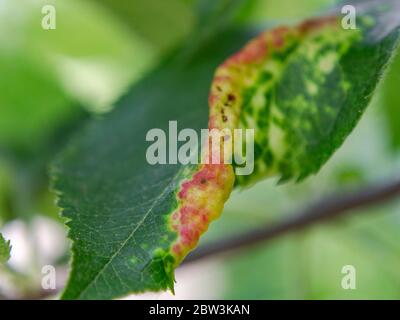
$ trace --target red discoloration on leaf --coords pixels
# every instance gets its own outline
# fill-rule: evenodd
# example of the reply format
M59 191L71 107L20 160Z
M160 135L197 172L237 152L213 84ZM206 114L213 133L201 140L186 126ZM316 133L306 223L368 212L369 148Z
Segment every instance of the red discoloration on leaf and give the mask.
M224 127L233 128L237 127L238 119L241 112L243 90L253 83L256 78L256 74L262 70L262 64L269 60L274 52L283 50L293 41L298 41L303 37L328 25L334 25L338 23L338 18L334 16L326 17L309 20L297 26L293 26L289 27L285 26L276 28L262 33L254 39L249 42L243 49L226 60L217 70L212 85L209 102L210 102L210 111L209 128L220 128ZM224 107L230 108L228 111ZM235 99L230 98L235 97Z
M299 26L299 29L301 33L307 33L313 30L319 29L328 25L336 24L338 21L338 17L334 16L330 16L328 17L324 17L312 19L306 21Z
M230 79L230 77L228 76L216 76L213 81L216 83L218 82L222 82L229 81Z
M237 128L243 100L242 93L246 87L253 84L264 63L269 59L274 52L281 51L295 39L299 39L307 34L324 26L338 21L336 17L314 19L300 25L292 27L280 27L262 33L246 45L243 49L226 60L217 70L212 85L209 97L210 114L209 119L209 129L223 129L232 130ZM195 174L187 180L183 180L177 193L177 208L172 215L171 224L172 229L179 235L172 247L172 253L175 257L177 264L196 246L200 236L207 230L210 223L219 216L227 199L233 187L235 176L231 164L204 164L199 166ZM203 159L209 159L218 152L222 149L217 150L212 148L202 155ZM223 158L220 153L221 163L223 163Z
M232 166L223 164L203 164L191 179L183 183L177 197L178 201L178 207L173 215L172 224L172 229L178 233L178 238L172 249L173 253L177 259L178 262L182 260L187 253L196 246L200 237L208 228L210 222L218 217L222 210L223 204L227 199L233 187L234 177Z
M261 34L254 39L242 50L232 56L222 66L228 67L234 64L243 64L258 63L263 60L267 53L267 45L266 40L264 34Z
M209 104L209 105L213 105L215 103L217 96L216 96L212 94L210 94L209 97L209 102L208 100Z
M285 42L285 35L291 30L287 27L278 27L280 28L272 29L270 33L272 37L272 43L275 48L280 48L284 46Z
M209 121L209 128L215 128L215 125L216 121L215 116L210 116Z
M196 173L191 180L182 184L181 190L179 194L180 199L184 199L187 198L187 194L190 189L194 186L204 190L206 187L206 183L205 185L204 181L208 181L215 180L216 178L217 171L214 165L205 165L202 170Z

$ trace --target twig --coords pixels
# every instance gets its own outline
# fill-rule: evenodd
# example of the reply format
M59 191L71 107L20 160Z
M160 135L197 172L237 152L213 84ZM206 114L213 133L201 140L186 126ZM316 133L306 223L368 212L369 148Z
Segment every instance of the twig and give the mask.
M218 242L201 247L189 255L184 264L190 263L219 254L230 252L247 247L257 245L263 244L267 241L285 234L289 232L297 231L324 221L346 215L355 209L359 209L382 203L400 196L400 179L388 184L368 187L360 191L347 194L333 196L318 202L296 214L290 216L281 222L271 225L267 225L248 232L242 235L234 236ZM50 296L45 292L40 292L22 297L24 299L40 299L52 297L55 293ZM8 298L0 296L0 300Z
M400 179L389 184L367 187L360 191L338 195L319 201L298 213L290 216L284 220L273 225L269 224L246 233L228 238L199 248L188 256L184 263L191 263L195 261L222 253L229 252L262 243L292 231L297 231L318 223L345 215L349 213L353 210L362 208L381 203L394 198L400 195Z

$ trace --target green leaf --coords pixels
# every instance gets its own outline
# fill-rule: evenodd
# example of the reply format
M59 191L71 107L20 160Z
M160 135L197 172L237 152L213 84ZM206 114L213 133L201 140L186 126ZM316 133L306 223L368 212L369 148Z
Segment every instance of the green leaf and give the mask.
M6 241L3 237L1 233L0 234L0 266L8 261L10 257L11 248L10 243L10 241Z
M281 0L257 0L253 1L253 5L249 8L249 13L245 20L256 21L261 22L265 22L266 19L270 20L285 19L292 18L296 19L309 17L309 16L317 11L332 5L336 3L336 0L313 0L303 1Z
M301 180L318 171L337 149L355 126L367 106L397 43L398 33L396 27L389 32L382 30L381 21L388 21L385 15L370 13L358 17L358 28L354 30L342 28L340 18L335 16L313 19L294 27L284 27L265 32L251 42L239 53L228 60L217 71L211 93L211 126L221 129L225 127L233 128L255 129L255 172L251 175L237 177L237 185L247 185L269 176L280 176L282 182L292 179Z
M383 102L385 114L385 118L387 122L387 128L389 136L391 148L395 151L400 150L400 96L398 90L400 78L400 50L394 60L392 64L385 80L382 87L383 98Z
M59 206L63 208L63 216L69 219L70 237L74 240L72 270L68 286L62 298L73 299L112 298L135 292L173 288L173 257L167 252L177 235L170 229L167 220L176 203L174 191L179 180L181 165L151 166L147 163L145 155L147 146L145 142L146 133L153 128L167 129L169 120L177 120L179 124L199 130L207 124L207 93L213 70L224 57L244 39L237 33L224 33L195 56L189 63L173 62L155 72L138 85L120 102L119 107L102 121L92 123L79 138L64 153L60 161L55 167L55 188L61 192ZM192 107L188 113L187 106Z
M115 298L132 292L157 291L169 288L173 290L174 270L189 251L195 247L201 234L206 231L209 223L218 217L232 189L235 178L232 165L149 165L146 160L146 134L150 129L159 128L168 131L168 121L176 120L180 129L192 128L198 131L207 125L207 94L215 67L243 41L244 34L232 31L219 34L173 58L138 84L119 103L117 108L101 120L92 122L65 151L54 166L54 186L60 197L59 205L68 221L73 247L72 271L63 299L80 299ZM209 127L233 129L237 126L256 129L256 173L249 178L238 177L236 183L246 185L269 175L280 175L284 181L290 178L300 179L317 171L340 145L356 124L368 102L397 41L397 31L382 29L382 17L375 14L362 16L357 30L341 30L337 17L319 18L294 27L279 28L262 34L218 69L212 87L210 102L211 110ZM220 78L226 73L229 78Z
M110 0L103 0L100 3L109 9L119 17L140 36L148 41L154 46L163 50L170 48L178 43L183 38L189 34L193 26L194 15L189 5L185 4L182 0L171 0L167 1L151 0L146 1L136 0L119 0L118 2Z
M74 240L72 270L69 282L62 298L74 299L112 298L145 290L159 290L173 287L173 273L174 259L169 253L169 247L176 237L167 220L176 203L174 191L181 175L181 165L149 166L145 157L147 146L145 142L146 133L153 128L167 129L169 120L177 120L179 124L199 130L207 125L207 97L213 71L224 57L238 49L245 39L244 34L223 32L211 42L201 48L185 62L180 60L170 62L146 78L119 102L119 106L102 121L93 122L64 153L54 170L55 188L61 192L59 205L63 210L63 216L69 219L70 237ZM108 159L104 163L96 159ZM196 168L188 168L191 173Z

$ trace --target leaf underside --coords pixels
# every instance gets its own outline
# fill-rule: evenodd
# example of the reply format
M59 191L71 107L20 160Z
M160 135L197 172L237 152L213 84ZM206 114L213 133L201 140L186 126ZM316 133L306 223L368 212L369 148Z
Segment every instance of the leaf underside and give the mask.
M233 186L245 186L268 176L279 176L283 182L292 179L300 180L318 171L353 129L367 105L397 42L398 34L397 29L382 32L378 14L372 10L358 19L358 30L343 30L336 16L314 19L297 26L278 28L261 34L219 67L213 80L212 75L218 64L244 44L249 34L232 30L220 33L192 50L184 50L144 79L119 101L117 109L100 120L92 121L69 146L53 166L54 186L60 196L59 205L68 221L69 236L73 241L73 259L69 282L63 295L63 299L108 299L123 296L129 293L173 289L174 270L190 250L195 247L201 234L206 231L210 222L219 216ZM255 128L255 173L249 176L234 176L232 165L149 165L146 160L146 134L150 129L159 128L167 132L169 120L176 120L180 129L192 128L199 132L201 128L206 128L208 120L210 128ZM207 97L211 82L211 95ZM206 108L209 97L210 109Z

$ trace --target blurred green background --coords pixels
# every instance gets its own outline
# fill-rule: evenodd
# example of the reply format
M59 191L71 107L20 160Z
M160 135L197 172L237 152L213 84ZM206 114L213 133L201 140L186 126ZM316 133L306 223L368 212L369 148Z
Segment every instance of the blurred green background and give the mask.
M13 244L12 257L8 265L0 270L0 298L41 298L53 292L43 293L40 285L42 265L49 264L57 266L58 274L57 284L61 290L68 270L68 244L65 238L66 230L54 203L55 197L49 190L49 163L72 135L79 133L79 128L89 117L99 117L112 109L115 102L131 86L161 61L168 52L188 38L196 23L196 1L186 0L45 0L0 0L0 231ZM177 270L177 298L290 299L400 299L400 201L392 201L384 205L370 207L367 212L355 212L342 219L292 234L254 248ZM291 184L277 187L275 180L264 181L249 189L235 192L227 204L222 218L212 225L202 244L250 229L263 223L277 221L315 201L340 190L355 190L372 183L388 181L400 173L400 96L398 89L400 78L400 54L395 60L358 127L318 175L300 184ZM334 4L335 0L249 0L235 20L237 27L266 25L270 23L291 23L324 11ZM46 4L55 5L57 12L57 30L43 30L41 26L43 15L40 9ZM342 269L344 265L354 265L357 271L357 290L345 290L341 287ZM157 298L173 298L168 293Z

